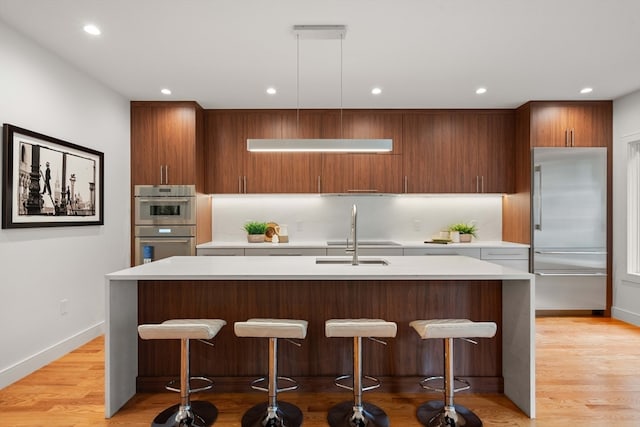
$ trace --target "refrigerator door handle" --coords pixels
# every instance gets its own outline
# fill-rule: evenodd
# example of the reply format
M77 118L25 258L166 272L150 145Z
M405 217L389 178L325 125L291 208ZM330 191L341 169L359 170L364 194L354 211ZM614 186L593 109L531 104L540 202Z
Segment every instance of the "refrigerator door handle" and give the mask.
M561 254L582 255L605 255L608 253L605 251L552 251L538 250L533 251L538 254Z
M599 273L601 272L591 273L586 272L584 273L571 272L563 273L550 273L536 272L533 274L538 276L555 277L563 277L572 276L599 277L606 277L608 273Z
M534 173L537 177L538 186L538 190L539 191L535 192L537 200L537 221L534 217L534 228L537 230L542 230L542 217L543 213L542 208L542 169L541 165L534 165Z

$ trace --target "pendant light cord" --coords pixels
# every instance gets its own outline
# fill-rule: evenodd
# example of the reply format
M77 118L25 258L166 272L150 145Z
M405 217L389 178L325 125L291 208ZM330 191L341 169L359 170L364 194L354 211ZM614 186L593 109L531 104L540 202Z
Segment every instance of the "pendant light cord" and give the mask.
M300 52L299 45L300 35L298 34L296 35L297 43L297 52L296 57L297 55L296 80L296 138L299 138L299 103L300 105L299 97L300 99L299 93L300 89L299 88L300 64Z
M340 39L340 118L341 138L344 138L343 131L343 44L344 36L345 35L341 34Z

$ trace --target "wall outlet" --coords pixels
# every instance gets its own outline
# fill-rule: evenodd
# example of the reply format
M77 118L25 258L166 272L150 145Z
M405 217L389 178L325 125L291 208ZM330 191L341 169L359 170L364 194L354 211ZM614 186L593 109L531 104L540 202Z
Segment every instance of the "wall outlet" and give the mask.
M65 299L60 300L60 315L62 315L63 316L68 314L68 310L69 300L65 298Z
M421 231L421 225L422 227L421 220L415 219L413 221L413 227L414 231L418 231L417 232Z

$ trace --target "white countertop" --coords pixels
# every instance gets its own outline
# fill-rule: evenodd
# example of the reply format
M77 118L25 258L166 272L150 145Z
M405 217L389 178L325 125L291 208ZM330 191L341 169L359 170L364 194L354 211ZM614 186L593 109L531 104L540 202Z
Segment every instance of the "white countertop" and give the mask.
M351 259L346 257L283 256L279 257L247 256L241 257L226 256L214 257L171 257L105 275L110 280L415 280L511 280L530 279L534 276L528 273L470 257L449 255L443 256L386 256L380 257L360 256L360 260L384 258L390 265L384 265L316 264L316 258L335 259Z
M469 243L449 243L445 244L431 243L425 243L422 241L405 241L390 239L364 239L364 243L359 244L360 247L381 248L448 248L452 247L473 248L529 248L530 246L526 244L517 243L502 241L479 241L475 240ZM328 245L326 240L322 241L290 241L286 243L282 243L274 244L270 242L258 243L249 243L245 241L212 241L197 245L197 249L216 248L267 248L278 247L301 248L341 248L345 245ZM370 246L366 245L366 240L391 240L399 245L376 245Z

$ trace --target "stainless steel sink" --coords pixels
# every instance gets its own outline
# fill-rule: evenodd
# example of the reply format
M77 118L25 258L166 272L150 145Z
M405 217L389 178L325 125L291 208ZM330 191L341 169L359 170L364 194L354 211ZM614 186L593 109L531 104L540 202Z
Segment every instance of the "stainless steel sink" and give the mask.
M316 258L316 264L326 264L349 265L353 264L351 258ZM385 266L390 264L387 260L379 258L360 258L357 265L381 265Z
M358 247L369 246L401 246L401 244L397 242L389 240L358 240ZM345 240L331 240L327 241L327 246L347 246L347 242L345 238Z

